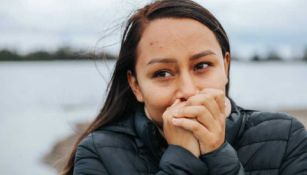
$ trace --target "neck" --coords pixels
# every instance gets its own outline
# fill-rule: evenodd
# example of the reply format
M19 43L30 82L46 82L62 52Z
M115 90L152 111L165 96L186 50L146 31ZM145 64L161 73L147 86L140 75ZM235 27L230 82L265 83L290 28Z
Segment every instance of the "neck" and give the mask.
M157 127L161 135L164 137L164 134L162 128L154 122L148 112L146 107L145 106L144 104L144 110L146 115L148 119L152 121Z

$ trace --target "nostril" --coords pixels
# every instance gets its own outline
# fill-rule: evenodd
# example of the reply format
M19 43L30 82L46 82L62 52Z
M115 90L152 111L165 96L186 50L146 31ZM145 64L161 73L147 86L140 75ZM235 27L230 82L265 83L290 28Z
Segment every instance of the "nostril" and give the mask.
M186 101L188 100L184 97L183 97L179 99L181 103L182 102Z

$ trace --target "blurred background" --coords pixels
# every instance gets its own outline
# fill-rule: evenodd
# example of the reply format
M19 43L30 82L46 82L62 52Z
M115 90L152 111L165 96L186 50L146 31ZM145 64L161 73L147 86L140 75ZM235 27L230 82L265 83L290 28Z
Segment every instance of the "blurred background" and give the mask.
M0 0L0 160L0 174L47 175L57 174L57 169L61 168L65 155L69 153L71 145L75 138L75 134L80 133L85 126L96 116L103 104L106 88L119 48L119 43L125 20L136 9L149 2L148 0L92 0L88 1L80 0ZM288 112L296 117L307 126L307 0L218 0L198 0L198 2L210 10L220 21L229 35L232 48L231 86L230 95L239 106L260 110Z

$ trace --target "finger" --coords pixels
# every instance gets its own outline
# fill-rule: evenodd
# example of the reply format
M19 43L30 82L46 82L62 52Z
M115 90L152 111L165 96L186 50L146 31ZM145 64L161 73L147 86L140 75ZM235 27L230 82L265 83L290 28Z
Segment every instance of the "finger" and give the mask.
M218 127L217 125L219 124L213 117L206 107L202 106L186 106L184 107L178 111L178 112L175 116L175 118L188 118L195 119L210 130L214 130L214 128Z
M171 119L172 118L173 118L176 113L177 113L178 109L182 108L184 106L186 102L181 102L181 100L180 99L176 99L171 106L168 107L164 113L163 116L162 115L164 121L170 121Z
M177 106L180 102L179 98L178 100L177 98L165 111L165 113L169 114L172 113L173 109L174 111L175 106Z
M176 106L176 105L180 103L180 99L176 99L172 105L170 107Z
M229 98L227 97L225 97L225 112L226 114L226 109L230 109L231 111L231 102ZM228 114L227 113L227 115L228 115Z
M225 97L225 92L219 89L207 88L205 89L204 89L199 93L203 94L201 93L209 94L213 95L215 100L217 103L222 114L223 113L224 115L225 111L225 101L226 95Z
M209 130L198 122L196 120L184 118L173 118L172 121L173 125L180 127L191 132L192 132L196 139L203 141L205 137L206 138L210 138L211 136L211 134Z
M217 119L223 113L220 110L219 106L216 101L214 96L211 94L206 93L202 93L189 98L188 101L187 105L202 105L206 107L212 115L213 117Z

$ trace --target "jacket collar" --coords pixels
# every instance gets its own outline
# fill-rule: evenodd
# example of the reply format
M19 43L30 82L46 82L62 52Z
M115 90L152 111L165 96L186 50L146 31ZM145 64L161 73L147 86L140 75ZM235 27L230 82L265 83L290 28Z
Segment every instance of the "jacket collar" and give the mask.
M115 121L103 126L100 128L98 129L101 130L111 131L114 132L121 133L129 135L136 137L137 135L134 129L134 114L129 114L131 115L123 116L122 116L121 120Z
M163 149L167 146L167 142L166 141L160 133L158 127L150 120L149 120L144 111L144 107L140 107L136 113L134 118L135 128L136 133L140 139L144 144L150 151L156 161L160 161L159 160L163 153Z
M236 141L240 136L243 124L242 123L244 118L241 112L243 110L241 107L237 106L235 102L230 98L229 97L231 104L231 112L227 118L226 121L226 133L225 138L228 143L235 147L236 145Z

